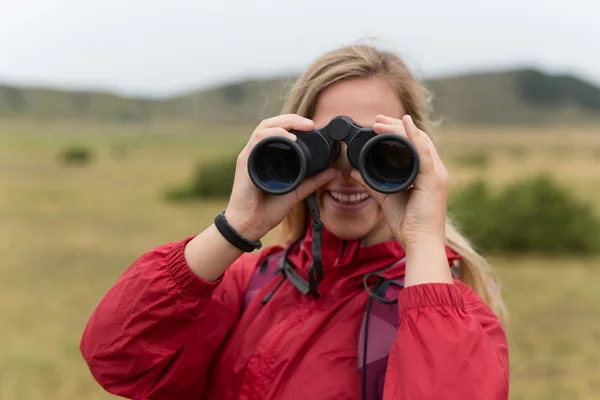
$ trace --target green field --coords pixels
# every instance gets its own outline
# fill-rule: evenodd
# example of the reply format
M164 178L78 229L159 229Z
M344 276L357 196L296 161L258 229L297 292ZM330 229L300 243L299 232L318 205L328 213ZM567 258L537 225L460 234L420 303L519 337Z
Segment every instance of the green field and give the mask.
M0 255L0 400L112 399L94 382L78 351L79 339L86 320L101 297L129 264L150 247L201 232L226 203L220 201L174 205L163 202L163 192L169 187L187 182L197 162L237 151L251 129L196 127L192 125L139 127L115 125L89 126L72 123L29 123L0 121ZM491 260L501 278L510 314L509 332L512 370L511 399L600 399L600 289L600 258L551 258L540 255L504 257L496 255ZM439 134L439 147L455 186L482 176L499 185L543 170L551 173L583 199L591 200L600 211L600 126L583 128L521 129L454 129ZM67 166L59 161L60 150L72 145L83 145L95 151L91 163L85 167ZM556 240L561 241L561 233L556 231Z

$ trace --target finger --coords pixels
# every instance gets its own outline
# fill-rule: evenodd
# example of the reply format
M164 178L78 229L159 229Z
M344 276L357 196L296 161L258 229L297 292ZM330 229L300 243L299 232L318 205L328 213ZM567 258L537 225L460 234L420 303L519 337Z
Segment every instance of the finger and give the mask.
M296 114L283 114L262 121L257 128L258 130L275 127L280 127L289 131L293 129L303 131L308 131L314 129L314 123L312 120L303 117Z
M437 172L444 172L447 170L446 169L437 150L435 146L429 137L428 136L429 141L429 145L432 156L433 157L434 169Z
M435 172L434 159L433 160L432 148L430 147L429 140L425 133L418 129L409 115L405 115L402 120L403 125L409 139L413 144L419 155L420 161L420 166L419 175L429 175Z
M440 157L436 147L431 138L427 133L419 129L418 128L410 116L409 115L410 123L416 129L417 129L420 135L425 137L426 139L429 150L432 156L434 168L434 171L445 172L446 170Z
M281 137L285 137L296 142L297 136L289 132L285 129L280 127L272 127L258 130L253 133L249 142L252 145L265 138L277 136Z
M428 142L432 155L434 163L435 170L438 171L446 171L446 169L432 139L431 138L428 134L422 131L421 131L425 136L427 138Z
M250 153L253 149L260 141L269 137L284 137L289 139L293 141L297 140L297 136L280 127L271 127L273 128L268 128L257 130L252 134L247 143L238 156L237 162L238 168L247 169L247 160Z
M388 195L386 198L382 207L385 210L393 210L393 214L395 218L390 218L390 221L394 221L399 225L404 218L410 196L413 189L411 188L393 195ZM400 227L398 226L389 226L394 231Z
M447 191L450 183L450 179L448 171L442 161L431 139L429 141L434 165L435 175L439 184L440 184L442 188Z
M373 130L378 134L392 133L397 134L404 137L408 137L407 136L404 126L401 124L393 124L375 123L373 126Z
M375 119L375 122L378 123L388 124L397 125L402 125L402 120L400 119L381 114L378 114Z
M319 188L327 183L336 177L338 171L333 168L329 168L306 179L292 192L292 196L293 196L296 202L300 201L304 199L309 195L314 192Z

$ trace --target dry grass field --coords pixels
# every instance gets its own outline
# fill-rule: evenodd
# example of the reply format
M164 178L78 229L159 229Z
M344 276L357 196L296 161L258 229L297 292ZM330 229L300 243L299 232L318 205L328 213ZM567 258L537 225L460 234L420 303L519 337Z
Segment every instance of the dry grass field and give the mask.
M98 301L125 268L149 247L200 232L225 205L219 201L180 205L167 204L162 200L165 188L186 182L198 161L234 151L243 144L245 131L240 128L196 129L192 126L153 127L145 133L140 127L59 125L0 121L0 400L95 400L112 398L93 381L78 351L79 338L86 321ZM512 370L511 399L600 399L600 258L551 258L539 255L504 257L496 255L491 259L501 279L511 318L509 328ZM454 129L439 135L439 147L456 186L481 176L498 185L541 171L552 173L580 197L592 201L600 212L600 127L568 129ZM57 157L62 149L76 143L92 149L95 155L87 167L65 166ZM556 240L561 241L561 232L556 231Z

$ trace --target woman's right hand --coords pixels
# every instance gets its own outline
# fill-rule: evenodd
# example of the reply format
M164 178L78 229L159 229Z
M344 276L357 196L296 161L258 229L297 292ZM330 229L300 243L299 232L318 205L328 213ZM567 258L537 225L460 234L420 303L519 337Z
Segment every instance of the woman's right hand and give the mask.
M253 147L261 140L270 136L283 136L295 141L297 137L288 130L309 131L314 129L314 122L295 114L286 114L263 120L254 131L246 145L237 158L236 168L232 190L229 202L225 212L225 217L232 227L248 240L259 240L279 224L297 203L304 199L319 187L325 184L336 176L335 169L329 168L305 180L293 191L284 195L272 195L264 193L256 187L249 177L247 164L249 155Z

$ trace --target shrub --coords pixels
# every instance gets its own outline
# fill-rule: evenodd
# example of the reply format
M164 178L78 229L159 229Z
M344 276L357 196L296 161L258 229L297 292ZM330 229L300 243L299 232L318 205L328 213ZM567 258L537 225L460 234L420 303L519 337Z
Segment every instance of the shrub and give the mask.
M479 180L455 192L452 192L449 201L449 213L471 240L482 249L489 250L494 244L493 240L496 221L493 213L494 207L494 198L488 186L484 181Z
M70 165L84 165L88 164L91 160L93 155L91 150L87 148L80 146L75 146L64 149L61 153L59 157L61 161L65 164Z
M558 254L584 254L600 251L600 220L590 205L575 198L565 187L561 187L548 176L544 175L516 182L493 194L484 181L478 181L452 195L449 204L450 213L475 244L483 250L493 252L515 253L538 252Z
M205 198L212 199L217 199L228 198L230 195L234 177L237 157L237 155L222 158L206 163L202 163L197 166L191 182L185 186L177 188L171 188L166 191L165 196L168 201L180 201Z
M185 185L185 186L169 188L165 191L164 198L169 202L183 202L199 198L193 191L192 185Z

